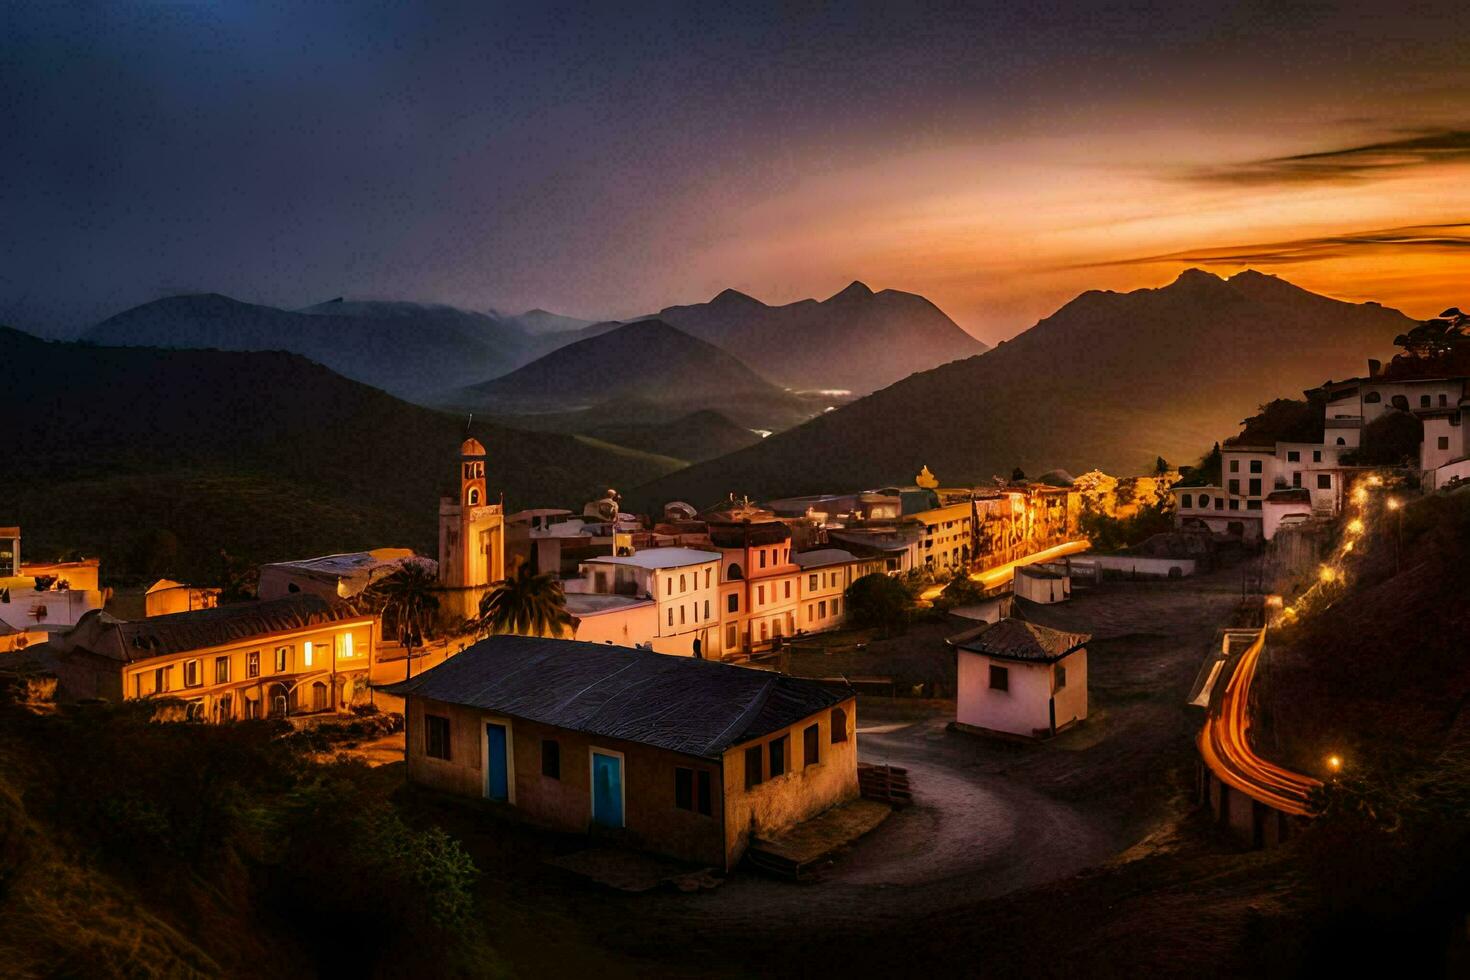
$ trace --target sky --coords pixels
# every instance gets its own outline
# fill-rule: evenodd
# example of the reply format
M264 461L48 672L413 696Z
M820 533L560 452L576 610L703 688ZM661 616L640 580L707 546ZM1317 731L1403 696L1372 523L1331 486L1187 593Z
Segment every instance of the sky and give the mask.
M1422 318L1470 300L1470 3L845 4L133 3L71 5L13 0L0 7L0 323L60 337L160 295L207 291L293 308L338 296L421 300L514 311L537 307L591 319L635 316L736 288L771 303L831 295L853 280L927 295L966 329L990 343L1016 334L1084 290L1161 286L1192 265L1226 275L1250 266L1342 299L1380 301Z

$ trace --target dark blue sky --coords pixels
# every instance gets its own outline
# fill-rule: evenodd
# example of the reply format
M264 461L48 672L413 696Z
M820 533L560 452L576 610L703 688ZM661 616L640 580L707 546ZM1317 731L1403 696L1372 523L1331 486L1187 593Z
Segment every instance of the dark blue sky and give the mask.
M1465 105L1465 3L1407 16L1386 5L1192 4L789 5L445 4L98 3L89 11L12 0L0 13L0 323L59 334L165 293L208 290L293 307L344 294L523 308L538 305L582 316L628 315L705 298L730 284L775 301L835 291L851 278L924 292L982 335L1006 334L1005 322L1076 288L1048 277L1055 266L1290 236L1264 221L1204 235L1127 232L1108 249L1080 239L1054 248L1023 226L1071 232L1135 217L1084 214L1065 193L1068 169L1106 162L1109 182L1089 195L1137 195L1139 175L1167 184L1161 169L1219 166L1458 123ZM1448 202L1412 213L1416 221L1453 209ZM1006 291L992 284L1019 276L1030 285ZM1104 178L1077 168L1073 184Z

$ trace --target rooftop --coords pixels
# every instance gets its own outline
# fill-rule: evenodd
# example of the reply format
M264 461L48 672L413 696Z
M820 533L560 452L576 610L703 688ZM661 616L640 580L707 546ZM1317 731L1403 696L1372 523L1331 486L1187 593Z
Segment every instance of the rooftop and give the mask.
M416 677L385 688L398 696L412 695L501 713L560 728L648 745L691 756L718 759L726 749L781 729L846 700L816 684L769 671L600 644L504 634L488 638Z
M1003 659L1049 663L1057 661L1083 646L1091 639L1090 635L1060 631L1015 618L1007 618L993 624L988 624L951 638L948 642L956 648Z
M270 563L264 567L282 568L304 573L333 578L352 576L361 572L400 562L405 559L416 557L410 548L380 548L369 551L329 555L314 558Z
M841 549L829 548L797 553L792 556L792 561L803 569L822 567L853 562L857 560L851 552Z
M588 563L601 563L622 565L650 569L678 568L720 560L720 553L687 548L673 547L640 550L628 556L600 556L587 559Z
M194 650L205 649L365 616L348 604L305 593L277 599L240 603L147 618L134 621L120 621L100 611L88 612L65 637L61 644L80 646L97 654L126 662Z
M586 593L566 593L566 610L574 616L581 617L626 609L633 606L654 604L650 599L614 594Z

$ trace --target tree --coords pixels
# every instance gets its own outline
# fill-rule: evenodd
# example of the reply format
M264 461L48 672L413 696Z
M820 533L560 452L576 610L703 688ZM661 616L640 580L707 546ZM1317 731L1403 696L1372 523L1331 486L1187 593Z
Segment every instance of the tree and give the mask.
M408 560L392 573L372 583L364 593L364 597L370 607L378 611L383 617L385 634L396 635L405 649L406 677L411 675L413 647L423 645L424 634L428 632L440 604L437 577L426 562Z
M1163 476L1169 473L1171 468L1169 463L1161 455L1156 458L1154 476Z
M886 636L905 627L913 601L909 592L901 582L883 573L876 572L860 577L849 586L845 594L849 614L859 626L881 629Z
M566 611L566 597L559 579L552 573L537 573L525 561L519 561L513 574L481 599L478 618L470 625L477 634L513 634L517 635L559 637L573 630L574 618Z
M1016 483L1022 483L1026 481L1026 476L1022 468L1018 466L1013 469L1011 476L1011 482Z

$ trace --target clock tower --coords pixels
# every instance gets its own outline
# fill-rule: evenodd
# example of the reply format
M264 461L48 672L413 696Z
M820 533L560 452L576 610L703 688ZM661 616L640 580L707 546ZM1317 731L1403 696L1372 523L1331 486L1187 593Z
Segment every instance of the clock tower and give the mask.
M486 448L475 438L467 438L461 446L455 482L457 495L441 497L439 512L439 575L441 584L450 589L481 590L504 579L504 518L502 504L488 502L485 474Z

